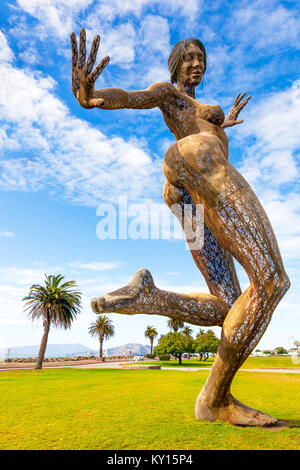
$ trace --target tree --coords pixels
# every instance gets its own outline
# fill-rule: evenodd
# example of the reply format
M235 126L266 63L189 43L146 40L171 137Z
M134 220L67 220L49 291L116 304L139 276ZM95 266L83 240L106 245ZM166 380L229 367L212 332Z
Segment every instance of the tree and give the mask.
M178 330L184 327L184 322L173 318L170 318L167 322L168 327L174 332L178 332Z
M295 340L293 344L297 347L297 351L300 346L300 341L296 340Z
M45 275L45 286L37 285L32 285L28 295L21 300L27 301L24 308L25 311L29 311L28 315L33 320L41 318L43 319L44 332L41 342L36 365L36 369L41 369L43 362L48 340L48 337L51 324L55 327L63 327L66 329L71 327L72 322L80 311L81 305L81 292L74 290L78 288L75 281L61 282L66 277L62 275Z
M200 332L197 336L196 340L195 341L195 352L199 353L200 355L200 359L202 360L204 354L204 359L205 361L209 357L209 353L216 353L219 345L220 341L215 335L214 331L209 329L205 332L204 330L200 330Z
M156 355L171 354L176 357L179 361L180 366L182 363L182 354L189 351L193 350L194 341L192 337L185 336L181 333L177 332L170 332L165 335L161 335L158 345L154 348L154 352Z
M108 339L110 337L114 336L115 332L115 330L111 320L110 320L108 316L104 315L99 315L96 321L97 322L92 323L89 328L89 334L91 334L91 336L95 336L99 338L100 347L99 350L99 356L102 360L103 356L103 345L104 339Z
M287 354L287 350L285 348L281 347L277 347L276 349L275 347L276 354L279 355L283 354Z
M145 331L145 332L144 336L150 340L150 352L152 355L153 351L153 346L154 340L155 338L158 334L157 330L152 326L148 326Z

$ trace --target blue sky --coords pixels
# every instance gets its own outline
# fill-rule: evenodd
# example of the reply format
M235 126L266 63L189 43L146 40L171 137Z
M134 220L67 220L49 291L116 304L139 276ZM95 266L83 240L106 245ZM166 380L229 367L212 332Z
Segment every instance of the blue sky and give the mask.
M69 34L85 25L89 45L95 33L101 35L99 58L109 53L111 61L96 84L98 88L109 86L127 89L143 89L155 82L169 80L167 61L171 48L178 40L192 36L199 37L206 45L208 64L203 83L198 87L197 98L202 102L220 105L227 114L237 93L246 91L253 97L242 113L244 124L227 130L230 142L230 160L254 188L271 220L292 286L274 314L273 319L260 344L261 348L291 345L291 338L300 339L299 287L300 283L300 207L299 188L300 110L300 22L299 1L255 1L149 0L11 0L0 4L0 112L1 116L0 133L1 208L0 237L1 256L0 279L0 347L40 343L42 324L31 324L24 314L21 300L32 283L42 282L44 273L62 273L77 281L83 295L83 310L70 331L52 329L49 338L50 343L82 343L96 348L97 344L87 333L88 325L96 318L90 309L90 299L126 284L137 269L144 267L150 270L158 287L184 292L207 291L205 284L182 240L99 240L95 234L99 218L95 213L99 204L116 203L119 196L128 196L129 203L162 204L163 183L162 160L165 151L174 140L158 110L123 110L119 111L85 110L76 101L70 87L70 57ZM147 325L154 325L161 334L167 332L166 317L112 315L117 335L105 345L110 347L128 342L146 342L143 336ZM237 267L243 289L248 285L247 276Z

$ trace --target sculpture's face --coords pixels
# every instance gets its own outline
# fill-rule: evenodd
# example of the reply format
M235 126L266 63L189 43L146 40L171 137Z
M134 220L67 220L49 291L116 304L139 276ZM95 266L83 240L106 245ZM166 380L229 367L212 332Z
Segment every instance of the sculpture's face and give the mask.
M191 43L188 47L179 67L179 70L177 75L178 81L184 85L190 85L195 86L199 85L202 79L205 69L205 61L204 55L198 45Z

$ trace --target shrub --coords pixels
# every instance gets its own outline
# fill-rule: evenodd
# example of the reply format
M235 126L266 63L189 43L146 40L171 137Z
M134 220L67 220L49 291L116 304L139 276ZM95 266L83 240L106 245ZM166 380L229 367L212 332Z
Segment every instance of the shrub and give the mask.
M170 359L170 355L164 354L166 355L160 355L159 358L160 361L169 361Z
M146 357L150 359L154 359L155 358L155 354L147 354Z

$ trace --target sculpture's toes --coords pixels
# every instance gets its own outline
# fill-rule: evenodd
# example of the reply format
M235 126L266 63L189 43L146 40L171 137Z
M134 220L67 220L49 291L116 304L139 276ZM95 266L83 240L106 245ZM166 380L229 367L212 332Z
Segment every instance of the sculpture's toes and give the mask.
M103 295L102 297L95 298L91 300L91 307L93 312L98 313L105 313L106 311L106 301Z
M205 399L201 399L201 393L196 402L195 409L196 419L210 421L210 422L220 420L228 422L235 425L244 426L261 426L259 427L273 426L278 423L277 419L258 410L247 407L232 396L230 397L230 401L225 405L217 408L213 407L209 407Z
M151 274L148 270L143 268L136 272L132 278L129 284L115 291L109 293L97 298L92 299L91 304L92 311L96 313L107 313L111 312L120 313L135 313L136 306L139 300L144 293L148 294L155 285Z

